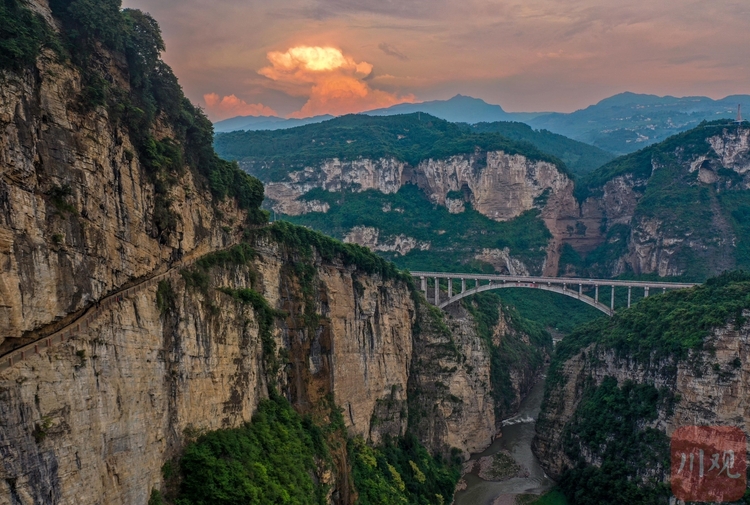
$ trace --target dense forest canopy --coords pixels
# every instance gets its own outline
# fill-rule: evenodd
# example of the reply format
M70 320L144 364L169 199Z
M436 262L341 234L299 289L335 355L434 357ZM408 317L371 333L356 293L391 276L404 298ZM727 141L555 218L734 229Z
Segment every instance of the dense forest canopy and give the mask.
M615 158L615 155L594 146L545 130L535 130L526 123L501 121L503 122L478 123L471 126L472 131L478 133L497 133L513 141L528 142L532 144L541 151L561 159L571 171L575 175L579 177L591 172Z
M289 171L306 166L313 166L329 159L352 160L363 158L377 159L391 157L415 166L421 161L428 159L445 159L455 155L471 154L477 151L503 151L509 155L520 154L532 160L545 161L556 164L562 172L567 173L567 169L561 160L538 149L530 143L514 141L496 133L474 133L466 126L448 122L423 113L413 113L399 116L377 117L362 115L347 115L321 123L283 130L269 131L240 131L217 134L215 141L217 152L225 158L248 162L265 168L252 171L263 180L282 180Z

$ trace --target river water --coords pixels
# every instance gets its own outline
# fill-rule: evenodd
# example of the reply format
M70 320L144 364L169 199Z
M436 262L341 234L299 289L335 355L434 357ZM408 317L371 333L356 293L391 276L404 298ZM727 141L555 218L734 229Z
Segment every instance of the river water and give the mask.
M503 496L507 498L506 503L513 503L513 496L520 494L540 494L552 487L554 482L548 478L531 450L531 444L535 431L535 423L539 413L543 397L544 387L544 380L540 380L521 404L517 415L503 422L502 433L484 452L472 455L470 459L475 460L505 450L509 452L517 462L529 470L529 478L514 478L500 482L491 482L480 479L477 475L478 468L463 477L467 484L467 488L456 493L454 505L491 505L496 498Z

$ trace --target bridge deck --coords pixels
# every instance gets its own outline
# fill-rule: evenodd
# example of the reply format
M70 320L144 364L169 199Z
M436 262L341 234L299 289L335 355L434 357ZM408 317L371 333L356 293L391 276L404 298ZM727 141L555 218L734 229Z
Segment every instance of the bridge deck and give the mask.
M689 288L698 284L696 283L681 283L657 281L637 281L606 279L576 278L570 277L546 277L476 274L449 273L443 272L416 272L411 272L412 277L418 277L459 280L463 279L467 280L494 281L509 282L563 284L576 285L581 284L585 286L645 287L654 288L680 289Z
M428 300L439 307L444 308L467 296L484 291L506 288L529 288L554 292L577 299L611 316L615 313L615 291L617 287L626 287L628 292L627 297L627 307L631 306L632 288L642 288L644 292L644 297L648 297L650 289L660 289L664 292L668 289L681 289L693 287L695 283L683 283L652 281L638 281L561 277L548 277L450 273L443 272L411 272L411 276L421 278L421 288ZM600 287L609 287L611 290L609 307L600 300ZM448 280L447 299L441 300L439 282L442 278ZM434 296L430 301L427 287L427 278L435 279ZM593 297L587 296L583 290L584 285L588 289L594 286L595 292ZM453 281L460 281L460 287L454 294ZM473 287L467 287L467 281L473 282ZM485 280L487 284L480 284Z

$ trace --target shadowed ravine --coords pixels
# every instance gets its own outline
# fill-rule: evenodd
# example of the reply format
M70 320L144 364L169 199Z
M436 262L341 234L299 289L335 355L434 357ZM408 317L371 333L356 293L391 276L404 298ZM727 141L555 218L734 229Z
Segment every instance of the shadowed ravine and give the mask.
M472 455L471 459L476 460L484 456L492 455L502 450L508 451L518 463L529 470L529 478L514 478L500 482L490 482L482 480L477 476L476 469L471 473L464 476L468 486L465 490L457 492L455 496L455 505L490 505L499 495L540 494L548 489L553 485L553 481L547 477L531 450L531 444L535 431L535 423L539 413L544 391L544 380L540 380L521 404L517 415L505 421L502 430L502 436L497 438L490 447L481 453Z

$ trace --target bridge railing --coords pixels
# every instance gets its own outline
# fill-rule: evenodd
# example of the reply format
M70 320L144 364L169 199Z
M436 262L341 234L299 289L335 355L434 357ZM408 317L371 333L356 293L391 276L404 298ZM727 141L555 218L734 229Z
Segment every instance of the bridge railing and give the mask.
M530 276L486 274L470 274L439 272L411 272L411 276L420 278L421 284L421 289L429 301L427 279L433 279L435 292L432 300L438 307L444 307L469 295L483 290L517 287L522 288L533 288L559 292L565 295L580 299L610 315L615 311L615 288L620 287L626 287L628 291L627 296L627 307L632 306L632 288L643 289L644 297L648 297L651 289L660 289L663 293L668 289L681 289L693 287L696 283L682 283L658 281L639 281L562 277ZM601 303L599 295L600 287L611 287L610 308ZM447 289L448 299L441 303L440 280L447 280ZM460 290L454 297L453 288L453 281L460 281ZM594 297L589 297L583 293L584 287L588 289L594 288ZM475 285L471 288L467 288L467 281ZM483 285L483 281L489 283Z

